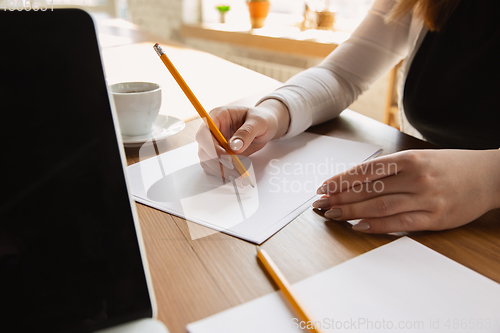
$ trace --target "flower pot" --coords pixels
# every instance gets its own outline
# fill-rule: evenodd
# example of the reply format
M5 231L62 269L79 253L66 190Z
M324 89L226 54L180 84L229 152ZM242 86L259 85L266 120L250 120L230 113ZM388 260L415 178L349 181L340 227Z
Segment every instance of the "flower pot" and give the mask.
M225 16L226 18L226 12L220 12L219 21L221 23L225 23L226 21Z
M250 19L252 28L261 28L265 25L265 21L269 12L269 8L270 4L269 1L250 1L248 2L247 2L249 10L250 15Z
M316 18L317 22L317 29L330 30L334 30L335 18L335 13L327 10L324 10L320 12L315 13L317 14Z

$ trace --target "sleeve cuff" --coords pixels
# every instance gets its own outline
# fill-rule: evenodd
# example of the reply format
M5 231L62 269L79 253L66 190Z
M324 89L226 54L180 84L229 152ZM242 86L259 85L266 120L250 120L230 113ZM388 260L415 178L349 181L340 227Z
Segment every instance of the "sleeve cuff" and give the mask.
M303 132L312 125L312 116L305 105L302 105L304 99L289 88L286 90L280 91L280 89L270 94L265 96L256 103L256 106L269 99L275 99L280 101L287 107L290 118L290 122L288 130L279 140L284 140L295 136Z

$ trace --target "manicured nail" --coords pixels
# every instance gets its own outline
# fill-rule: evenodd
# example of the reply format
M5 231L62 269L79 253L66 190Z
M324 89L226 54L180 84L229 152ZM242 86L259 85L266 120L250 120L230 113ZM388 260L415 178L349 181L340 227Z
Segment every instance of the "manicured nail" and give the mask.
M234 165L232 163L228 158L230 156L224 155L219 158L220 163L225 167L229 169L234 169Z
M330 202L328 198L323 198L318 200L313 203L313 207L319 209L325 209L330 207L331 206Z
M336 209L331 209L325 212L324 216L327 218L332 219L340 218L342 215L342 209L340 208L334 208Z
M327 192L327 184L322 185L319 189L318 187L317 194L326 194Z
M371 227L370 223L366 222L362 222L353 226L352 229L356 231L366 231L370 229Z
M240 139L232 139L230 142L230 147L233 151L237 151L241 149L243 146L243 141Z

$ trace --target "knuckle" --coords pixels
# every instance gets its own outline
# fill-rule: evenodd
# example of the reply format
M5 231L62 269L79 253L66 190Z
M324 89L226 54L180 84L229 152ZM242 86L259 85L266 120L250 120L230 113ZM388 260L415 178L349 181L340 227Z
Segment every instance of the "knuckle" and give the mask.
M209 113L212 117L215 117L222 113L227 112L227 107L223 107L217 107L211 110Z
M409 214L402 214L398 216L398 221L401 228L401 230L412 230L414 226L414 218Z
M333 195L330 197L330 201L332 205L342 205L346 203L345 200L344 196L340 193Z
M335 193L338 189L337 184L333 181L330 179L326 181L326 192L329 193Z
M253 130L253 126L252 128L249 124L245 124L239 128L238 131L239 136L245 137L252 136Z
M362 174L364 165L366 165L366 163L364 163L362 164L357 166L351 167L342 173L345 175L355 176L358 175Z
M429 200L429 205L430 211L431 211L438 214L444 211L446 206L446 201L444 197L440 196L435 196L431 199L433 200Z
M371 190L369 190L368 186L372 187L372 185L368 183L365 183L363 187L359 193L358 193L361 199L362 200L366 200L370 198L371 196Z
M401 156L403 161L407 167L410 166L419 165L421 160L419 152L411 150L407 151L405 151Z
M212 109L209 113L210 117L214 123L218 128L220 128L221 124L230 119L230 112L228 108L226 107L219 107ZM208 131L208 125L207 127L204 120L203 126L204 124Z
M418 173L415 180L418 185L423 187L426 188L427 188L432 185L433 181L433 177L429 174L425 172L420 172L422 173Z
M389 201L387 198L383 197L378 197L375 202L376 204L376 208L379 214L383 215L384 216L388 214L390 209L390 206Z

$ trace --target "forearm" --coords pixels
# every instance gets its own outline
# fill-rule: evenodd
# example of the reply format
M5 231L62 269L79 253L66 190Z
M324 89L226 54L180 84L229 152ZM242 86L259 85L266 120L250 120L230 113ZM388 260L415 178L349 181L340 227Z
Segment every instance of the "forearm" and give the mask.
M369 13L363 22L352 35L350 39L338 47L319 65L306 70L288 80L285 85L260 101L271 98L281 101L288 109L290 116L290 124L286 137L297 135L312 125L318 124L338 116L340 112L350 105L354 100L374 82L403 58L407 54L409 24L411 17L407 17L393 24L385 24L384 17L394 2L390 0L377 0Z

